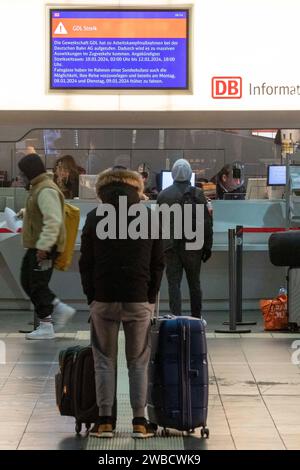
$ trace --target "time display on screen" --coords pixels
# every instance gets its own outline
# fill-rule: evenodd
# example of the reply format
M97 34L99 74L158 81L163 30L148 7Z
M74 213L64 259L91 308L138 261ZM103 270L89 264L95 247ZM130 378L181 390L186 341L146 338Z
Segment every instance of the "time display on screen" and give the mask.
M50 11L50 89L180 89L184 90L188 88L188 30L189 10L167 10L163 9L149 10L81 10L54 9Z

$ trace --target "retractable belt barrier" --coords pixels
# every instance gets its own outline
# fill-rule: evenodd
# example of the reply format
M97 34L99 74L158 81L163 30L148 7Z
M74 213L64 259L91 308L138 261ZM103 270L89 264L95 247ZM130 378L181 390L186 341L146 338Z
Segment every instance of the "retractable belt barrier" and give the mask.
M216 333L251 333L250 329L238 330L236 329L237 323L237 315L238 309L242 310L240 306L242 299L242 281L240 278L242 271L242 260L241 256L242 252L242 237L241 226L237 226L236 229L228 229L228 255L229 289L229 322L224 322L224 324L229 324L229 330L215 330ZM237 249L238 245L241 248ZM237 287L237 280L239 285Z
M281 227L250 227L246 228L241 226L236 226L239 227L240 227L240 231L243 233L271 233L280 232L295 231L300 230L300 228L296 227L287 228Z
M250 227L236 226L236 229L228 229L228 261L229 283L229 322L224 322L223 325L229 325L229 330L215 330L216 333L250 333L252 330L237 330L236 326L256 325L256 322L243 322L242 317L242 302L243 298L242 291L243 245L243 233L269 233L295 231L300 230L299 227L286 228L284 227Z
M292 231L299 231L300 229L297 227L285 228L287 227L249 227L237 226L236 229L237 244L236 247L236 269L237 273L236 292L236 325L255 325L257 322L243 322L242 315L243 315L242 306L242 288L243 276L242 269L243 247L243 234L252 233L270 233L268 234L276 233L280 233ZM229 324L227 322L223 324Z

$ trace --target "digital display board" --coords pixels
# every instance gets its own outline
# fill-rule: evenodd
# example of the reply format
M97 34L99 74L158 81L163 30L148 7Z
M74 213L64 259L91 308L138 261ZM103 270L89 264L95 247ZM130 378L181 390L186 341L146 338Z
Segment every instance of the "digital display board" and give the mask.
M184 90L188 88L188 37L189 9L155 9L151 10L129 9L96 10L92 9L50 9L50 89L164 89L168 90L173 89Z

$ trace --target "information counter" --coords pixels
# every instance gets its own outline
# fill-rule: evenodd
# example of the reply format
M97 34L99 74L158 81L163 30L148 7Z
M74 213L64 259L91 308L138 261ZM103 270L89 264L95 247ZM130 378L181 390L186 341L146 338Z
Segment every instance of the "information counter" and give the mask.
M203 291L203 310L228 310L228 251L227 232L229 228L235 228L238 224L247 227L285 227L285 201L253 200L219 201L213 201L213 218L214 240L212 257L207 263L202 265L201 278L201 283ZM272 266L269 260L268 251L268 240L270 233L244 233L243 282L243 303L244 309L257 309L259 299L275 297L281 285L285 284L286 269ZM0 309L25 309L29 307L29 302L20 285L19 279L21 262L24 252L22 247L20 234L10 234L0 233ZM68 272L54 272L51 283L51 287L62 300L82 310L88 309L82 292L78 267L81 231L84 224L87 213L98 205L96 201L73 200L72 203L80 208L81 218L73 262ZM166 278L164 274L161 290L161 311L168 311L168 294ZM182 284L183 310L189 312L189 295L185 277Z

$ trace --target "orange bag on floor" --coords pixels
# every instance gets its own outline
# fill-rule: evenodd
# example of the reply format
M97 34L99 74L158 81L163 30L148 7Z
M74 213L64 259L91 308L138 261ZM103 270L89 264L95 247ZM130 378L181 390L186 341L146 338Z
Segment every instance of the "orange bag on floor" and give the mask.
M287 295L281 295L276 298L272 300L260 300L260 308L262 312L264 319L264 330L280 330L287 329L288 324L287 303Z

